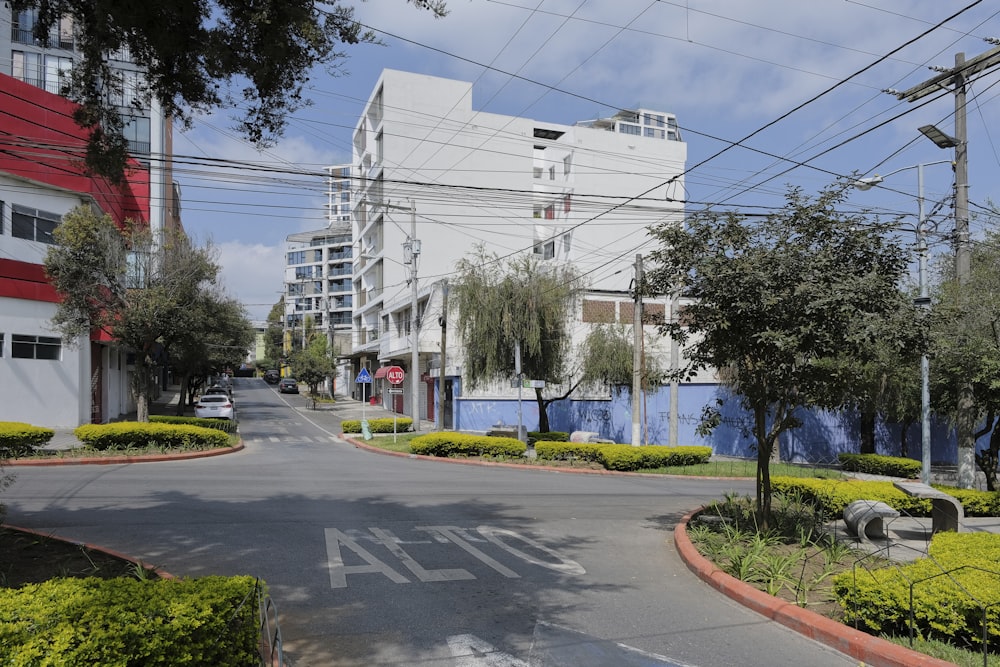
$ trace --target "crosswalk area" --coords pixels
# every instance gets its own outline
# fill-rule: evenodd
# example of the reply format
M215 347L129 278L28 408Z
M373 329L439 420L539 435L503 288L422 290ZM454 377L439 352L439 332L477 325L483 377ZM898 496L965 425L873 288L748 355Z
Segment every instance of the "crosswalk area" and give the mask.
M284 444L288 445L295 444L325 444L333 442L339 442L337 438L331 435L319 435L313 436L285 434L274 434L272 435L256 435L242 438L246 444Z

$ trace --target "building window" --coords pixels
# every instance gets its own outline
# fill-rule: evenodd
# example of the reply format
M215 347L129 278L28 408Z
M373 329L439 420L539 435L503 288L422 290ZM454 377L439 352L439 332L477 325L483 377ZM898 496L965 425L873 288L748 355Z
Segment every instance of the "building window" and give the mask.
M4 341L5 335L4 333L0 333L0 357L1 359L4 355Z
M302 264L305 263L305 251L294 251L288 253L288 265Z
M12 51L12 76L17 79L41 89L44 85L42 71L42 59L41 54L28 52Z
M146 154L150 153L151 147L150 119L142 116L123 116L123 136L128 142L130 152Z
M571 195L567 193L564 197L564 213L569 213L571 210Z
M543 169L540 167L534 167L533 170L533 177L537 179L541 178L543 173Z
M57 337L12 334L11 358L47 360L59 360L61 356L61 339Z
M5 217L5 203L0 199L0 235L1 237L4 233L5 224L4 226Z
M38 210L14 204L12 208L12 236L47 244L54 244L53 232L61 220L61 216L57 214Z
M72 59L68 57L63 57L47 55L45 58L45 90L51 93L60 94L63 86L66 82L73 65Z
M665 139L665 131L662 129L647 127L644 130L644 136L654 138L661 139Z
M539 255L543 259L547 260L553 258L555 253L554 252L555 244L553 240L550 240L543 243L536 244L533 250L535 255Z
M554 213L555 209L554 205L551 204L544 209L545 216L544 214L545 219L551 219L549 220L556 218Z
M568 155L563 158L563 175L569 175L571 170L572 156Z
M643 117L644 125L658 127L663 127L665 123L664 115L656 114L644 113Z
M637 135L641 135L641 130L640 126L626 123L619 123L619 132L624 134Z
M313 252L313 262L323 262L323 253L322 249L315 249Z

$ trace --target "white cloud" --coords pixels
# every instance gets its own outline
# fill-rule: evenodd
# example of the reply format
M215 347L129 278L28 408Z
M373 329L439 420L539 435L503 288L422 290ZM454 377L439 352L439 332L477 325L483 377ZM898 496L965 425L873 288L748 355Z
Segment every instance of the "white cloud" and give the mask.
M221 268L221 281L226 292L234 296L243 303L251 319L255 321L265 320L274 303L278 301L283 284L284 252L283 246L268 246L261 244L248 244L237 241L228 241L215 246Z

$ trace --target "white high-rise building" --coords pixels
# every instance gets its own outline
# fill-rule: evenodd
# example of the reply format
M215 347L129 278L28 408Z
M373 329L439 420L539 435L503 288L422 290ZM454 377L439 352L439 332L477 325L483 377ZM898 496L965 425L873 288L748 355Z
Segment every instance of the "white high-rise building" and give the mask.
M532 253L542 261L568 262L587 277L591 301L611 302L611 321L632 322L618 302L627 302L635 254L645 249L649 225L683 218L683 179L686 151L673 114L644 108L618 111L605 118L567 124L475 111L471 83L386 69L374 88L353 135L353 161L358 171L352 230L358 251L354 267L353 349L357 365L368 367L378 379L378 369L391 363L421 377L420 415L432 417L434 382L438 374L442 286L459 260L470 255L478 244L501 256ZM420 324L418 368L412 369L411 313L415 301ZM461 376L460 356L447 352L445 378ZM392 394L396 409L410 413L410 394ZM584 307L580 319L588 322L587 312L601 313L595 321L609 321L608 309ZM418 288L415 300L412 288L414 263Z

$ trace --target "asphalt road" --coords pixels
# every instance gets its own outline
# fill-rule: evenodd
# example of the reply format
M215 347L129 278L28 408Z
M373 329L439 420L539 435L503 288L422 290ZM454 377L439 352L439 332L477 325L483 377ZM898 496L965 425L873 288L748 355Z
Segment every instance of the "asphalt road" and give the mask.
M304 410L304 397L284 397L260 380L237 379L236 396L246 450L236 454L190 461L119 465L18 468L16 484L2 494L10 523L125 552L177 575L250 574L264 578L277 605L287 657L294 667L370 666L537 667L776 665L845 666L855 662L737 605L700 582L683 565L672 546L671 529L685 512L731 488L750 493L750 483L587 475L448 464L371 454L337 439L338 415Z

